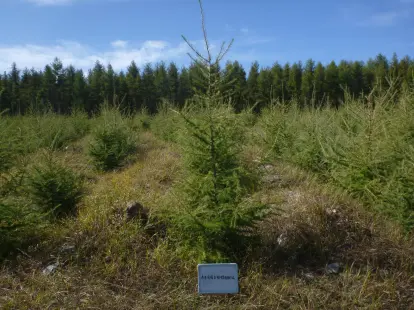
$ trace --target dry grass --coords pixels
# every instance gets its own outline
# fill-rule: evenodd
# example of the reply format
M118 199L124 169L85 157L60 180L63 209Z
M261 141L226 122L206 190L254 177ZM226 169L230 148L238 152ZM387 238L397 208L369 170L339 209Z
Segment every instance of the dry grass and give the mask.
M58 156L71 158L68 162L74 169L81 170L88 176L88 193L82 202L77 219L70 219L53 227L43 242L27 250L14 260L4 263L0 273L0 308L5 309L262 309L414 309L414 241L407 240L396 225L363 210L359 204L346 196L318 183L311 175L282 163L273 163L261 168L263 184L254 197L282 209L280 215L272 216L260 226L262 244L243 260L240 281L241 293L234 296L198 296L196 292L196 266L180 260L167 240L157 235L150 225L144 226L137 221L127 222L125 218L125 208L128 201L138 201L148 208L153 217L162 208L175 206L179 199L174 192L174 186L181 178L180 154L174 145L157 140L151 133L143 133L139 139L142 144L139 154L120 170L101 175L90 168L82 153L82 141ZM246 150L245 159L253 165L260 165L253 160L264 155L261 149ZM325 265L336 261L343 267L340 274L326 274ZM57 260L60 264L56 272L50 275L42 275L42 268ZM74 251L64 252L61 247L66 244L75 246Z

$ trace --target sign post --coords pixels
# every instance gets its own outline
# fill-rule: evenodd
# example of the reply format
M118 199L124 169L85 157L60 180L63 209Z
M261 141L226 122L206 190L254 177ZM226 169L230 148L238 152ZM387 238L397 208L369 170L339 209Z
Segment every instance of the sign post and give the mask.
M238 265L234 263L225 263L221 264L198 264L198 294L235 294L239 293L238 274Z

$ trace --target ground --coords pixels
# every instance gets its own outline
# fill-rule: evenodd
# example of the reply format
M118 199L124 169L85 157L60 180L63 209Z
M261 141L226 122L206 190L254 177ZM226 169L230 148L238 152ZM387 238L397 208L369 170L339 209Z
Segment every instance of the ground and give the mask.
M85 138L56 153L66 164L87 176L87 193L80 204L78 217L65 220L51 227L39 238L37 243L27 249L20 249L17 257L4 262L0 271L0 308L5 309L319 309L414 309L414 244L394 223L372 214L344 193L320 182L316 176L281 161L262 161L263 149L251 148L244 150L244 161L258 169L263 182L253 197L272 206L272 215L258 225L262 243L240 262L240 294L229 296L198 296L197 291L197 267L194 262L182 260L164 238L160 228L151 224L160 208L175 208L181 199L173 189L183 174L180 150L174 143L163 141L147 130L139 135L140 146L137 155L131 157L125 167L109 173L97 173L84 156ZM150 224L144 226L139 220L126 221L126 207L129 201L138 201L150 210ZM340 267L339 272L328 272L327 265L337 263ZM49 274L44 273L45 267L57 263L57 268Z

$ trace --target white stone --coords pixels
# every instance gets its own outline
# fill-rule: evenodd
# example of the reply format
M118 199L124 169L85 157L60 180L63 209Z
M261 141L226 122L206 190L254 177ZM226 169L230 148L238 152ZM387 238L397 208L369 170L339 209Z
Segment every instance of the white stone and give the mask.
M55 263L53 264L52 264L48 266L44 269L43 269L42 273L46 275L52 274L57 269L59 265L59 263Z

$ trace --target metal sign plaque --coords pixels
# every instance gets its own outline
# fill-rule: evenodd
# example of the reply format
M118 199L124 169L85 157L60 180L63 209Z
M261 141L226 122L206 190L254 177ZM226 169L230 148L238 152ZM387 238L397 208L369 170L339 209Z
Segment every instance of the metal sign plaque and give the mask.
M225 263L221 264L198 264L198 294L235 294L239 293L238 274L238 265L234 263Z

